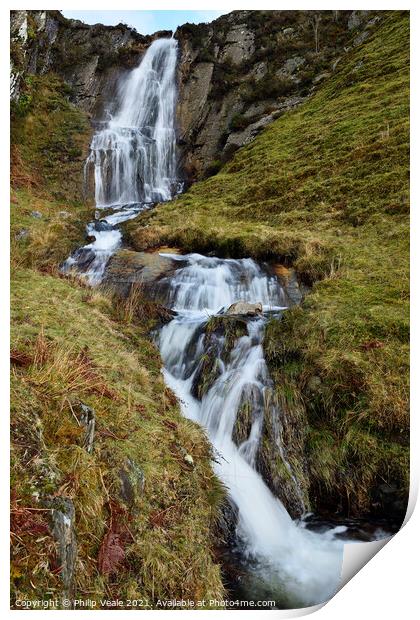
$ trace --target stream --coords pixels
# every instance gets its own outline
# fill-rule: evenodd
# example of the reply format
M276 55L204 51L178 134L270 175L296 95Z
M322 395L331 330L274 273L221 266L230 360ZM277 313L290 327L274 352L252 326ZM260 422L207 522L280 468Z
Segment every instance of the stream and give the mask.
M177 313L174 318L160 329L157 339L163 362L165 381L178 397L184 415L200 424L207 434L215 450L214 470L225 486L237 516L232 561L240 565L243 576L240 588L243 599L275 599L278 607L300 607L323 602L333 595L339 585L346 525L326 527L320 532L310 530L303 519L293 520L279 499L274 496L256 469L256 457L263 430L263 409L266 395L272 384L264 357L262 344L266 319L274 314L280 316L287 306L286 295L278 279L263 266L248 258L233 260L190 254L169 256L177 266L164 283L167 297L166 305ZM110 257L122 246L122 234L117 225L136 216L156 203L170 200L182 187L177 174L175 121L177 42L173 39L157 39L148 49L140 65L123 80L118 93L117 112L100 126L92 140L85 173L94 177L96 210L95 219L86 226L89 243L75 251L62 266L64 272L76 272L94 286L102 281ZM205 349L205 329L210 317L224 315L232 304L240 301L262 304L262 312L246 318L246 333L237 339L227 359L218 359L218 376L201 399L194 396L194 384ZM252 422L248 437L238 444L233 438L236 419L241 406L247 400L251 402ZM282 459L293 475L279 445Z

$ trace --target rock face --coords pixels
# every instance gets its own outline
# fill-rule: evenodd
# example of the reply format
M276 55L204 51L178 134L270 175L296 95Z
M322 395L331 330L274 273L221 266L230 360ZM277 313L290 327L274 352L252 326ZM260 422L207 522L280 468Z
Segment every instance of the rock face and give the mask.
M317 44L314 37L314 11L234 11L208 24L186 24L178 28L175 35L179 42L179 76L178 123L180 162L187 182L215 173L225 161L229 160L236 150L252 141L268 124L289 110L301 104L337 65L338 59L355 45L362 44L381 17L381 12L363 11L320 11ZM170 36L171 32L160 32L145 37L122 23L116 26L87 25L79 21L64 18L59 11L11 11L11 66L10 89L12 102L17 102L25 90L25 82L30 74L42 75L54 71L69 85L69 99L95 120L103 120L107 111L112 112L118 80L131 68L138 64L148 46L157 37Z
M152 36L144 36L123 24L115 26L106 26L99 24L89 26L77 20L65 19L59 11L22 11L11 11L11 73L10 92L12 101L16 101L24 88L25 79L31 74L43 75L51 71L58 73L71 88L70 97L73 102L84 111L99 117L103 114L105 106L112 101L118 77L130 68L137 65L148 46L155 38L169 33L157 33Z
M62 497L58 497L52 500L52 533L57 542L57 552L63 586L62 599L66 599L71 598L73 588L73 584L77 554L77 543L75 529L75 509L73 503L70 499Z
M209 24L185 24L174 33L180 43L179 94L179 141L187 180L191 181L216 172L225 161L229 160L236 150L252 141L268 124L289 110L301 104L337 65L337 59L363 37L367 38L372 24L372 11L319 11L318 47L314 37L314 11L234 11ZM380 19L381 13L376 13L374 19Z

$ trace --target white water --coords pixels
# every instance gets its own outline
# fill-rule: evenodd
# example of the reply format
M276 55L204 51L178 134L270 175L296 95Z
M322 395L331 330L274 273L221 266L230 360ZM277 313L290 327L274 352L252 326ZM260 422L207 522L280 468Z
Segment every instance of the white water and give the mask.
M203 329L208 318L239 299L263 303L265 312L280 311L285 304L283 292L276 279L268 276L251 259L227 260L190 255L186 257L173 256L174 260L184 261L169 282L168 304L178 312L176 318L162 328L159 337L166 381L181 399L184 413L207 429L211 441L221 456L215 467L216 473L225 484L238 511L237 539L253 573L266 584L270 599L278 593L292 605L299 606L321 602L329 598L337 588L340 573L343 543L333 537L341 528L321 534L313 533L292 520L279 500L274 497L255 469L256 456L262 432L264 399L270 382L262 347L264 318L248 321L248 334L237 341L226 364L220 359L221 374L200 402L191 395L192 382L204 348ZM92 285L101 282L109 257L120 247L122 236L117 224L136 216L153 202L171 199L176 189L175 134L174 130L175 96L176 41L172 39L156 40L150 47L138 68L133 70L120 89L118 111L94 136L86 166L86 176L93 170L95 179L96 219L87 226L87 233L95 239L69 257L62 268L67 271L75 267ZM237 447L232 438L236 416L246 394L253 395L252 425L248 439Z
M128 76L120 85L116 112L93 137L85 167L86 184L93 171L95 190L95 199L98 221L101 209L111 211L100 221L106 224L98 227L97 221L87 225L87 234L96 239L77 251L63 264L63 271L77 270L92 284L97 284L102 280L109 258L121 246L122 234L114 227L122 222L133 218L156 202L168 201L179 189L176 174L176 146L175 121L177 41L172 39L156 39L148 49L139 66L130 72Z
M215 465L215 471L227 488L231 499L238 509L237 538L249 560L253 571L272 593L278 593L292 605L301 606L319 603L331 597L337 588L341 569L343 542L334 537L335 533L342 533L343 527L321 534L310 531L293 521L282 504L271 492L255 468L255 458L262 432L264 392L271 383L263 353L262 342L264 327L264 317L248 320L248 334L238 339L226 364L220 360L221 374L200 402L191 395L194 376L204 351L204 327L209 318L240 299L253 302L262 302L265 311L281 309L285 304L284 294L276 278L268 276L252 259L224 260L193 255L171 257L175 260L185 261L168 281L169 288L168 303L177 313L176 317L160 330L159 345L165 368L165 380L181 400L184 414L204 426L212 443L221 457ZM248 439L238 447L231 438L237 414L246 393L257 395L252 426Z

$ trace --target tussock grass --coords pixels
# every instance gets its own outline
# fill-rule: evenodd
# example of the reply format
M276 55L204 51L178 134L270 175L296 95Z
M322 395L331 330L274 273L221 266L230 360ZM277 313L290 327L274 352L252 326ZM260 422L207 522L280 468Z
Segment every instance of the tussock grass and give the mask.
M99 292L88 293L73 282L21 268L16 270L12 292L13 329L12 417L13 489L19 503L31 509L42 508L46 499L52 496L71 498L76 509L79 562L76 575L77 591L98 598L108 593L111 586L120 597L135 589L139 598L148 598L151 608L159 595L203 598L211 593L213 599L223 593L220 570L211 553L212 532L224 494L210 467L211 450L200 428L181 416L175 398L165 388L160 371L160 357L140 323L127 317L118 321L108 299L102 299ZM17 533L24 540L13 550L14 594L35 596L59 585L55 577L54 552L50 556L42 572L35 572L31 565L44 556L44 544L29 534ZM118 574L107 577L100 574L97 563L98 553L110 521L110 503L118 505L125 512L132 542L125 546L125 561ZM144 473L144 488L135 492L134 504L127 505L121 493L120 471L131 461ZM83 445L83 429L80 424L80 401L96 412L96 429L93 453L89 455ZM195 466L191 467L184 460L184 453L192 454ZM50 546L54 546L50 534L46 531Z

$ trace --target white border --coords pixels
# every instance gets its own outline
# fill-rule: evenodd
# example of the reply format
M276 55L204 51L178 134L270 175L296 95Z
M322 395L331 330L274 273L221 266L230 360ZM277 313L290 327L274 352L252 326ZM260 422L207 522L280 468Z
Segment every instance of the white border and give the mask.
M361 614L363 618L375 617L404 619L417 617L418 562L420 513L418 508L399 533L328 603L317 611L317 617L321 620L347 620ZM9 408L8 387L9 281L8 271L9 257L9 218L8 214L9 194L8 186L9 168L8 150L9 138L8 110L9 106L9 9L57 9L56 5L47 1L41 4L28 1L11 3L2 9L0 45L1 49L1 113L4 140L0 152L2 171L0 186L2 222L0 229L0 247L2 266L0 305L1 335L0 379L2 391L1 423L4 427L2 437L9 438L8 412ZM419 282L415 267L420 265L420 245L417 239L419 228L419 209L415 199L419 197L419 174L414 174L412 180L412 265L412 386L411 511L417 494L419 478L419 424L418 420L419 386L419 349L418 316ZM312 3L303 0L295 7L292 2L265 2L262 6L248 0L212 4L201 0L176 2L165 2L156 0L152 7L144 2L122 2L121 10L222 10L226 12L236 9L333 9L363 8L361 3L328 2ZM6 615L23 613L9 610L8 545L9 513L8 476L8 440L3 439L3 445L0 453L2 509L0 513L1 525L1 564L2 572L0 606ZM418 74L419 66L419 50L416 44L420 34L420 13L413 2L404 2L403 8L394 1L371 1L367 8L380 10L391 9L411 9L412 38L411 53L412 76L412 108L419 100ZM116 6L115 2L93 0L88 4L79 0L74 0L66 6L71 9L114 10ZM412 140L412 169L417 173L419 169L417 142ZM294 612L270 612L277 617L297 617L302 615L302 610ZM412 136L419 138L419 119L412 115ZM141 615L157 617L165 611L143 611ZM241 612L205 611L218 616ZM194 612L173 611L169 617L190 614ZM254 612L253 617L265 617L267 611ZM61 611L60 614L73 614L73 611ZM105 613L119 614L125 611L115 611ZM32 611L37 616L44 611Z

